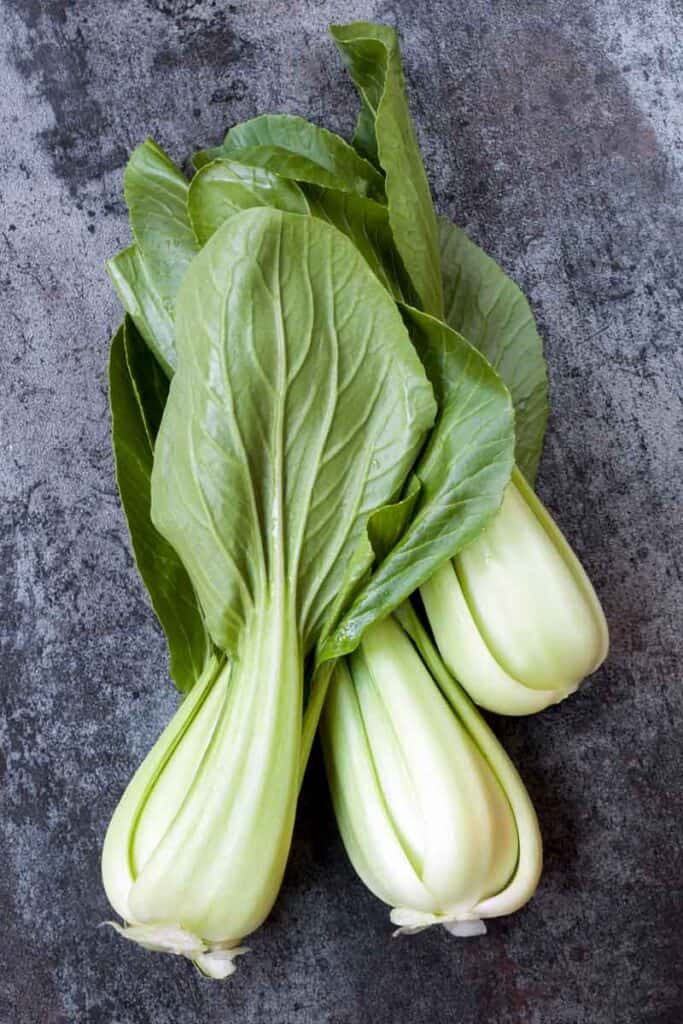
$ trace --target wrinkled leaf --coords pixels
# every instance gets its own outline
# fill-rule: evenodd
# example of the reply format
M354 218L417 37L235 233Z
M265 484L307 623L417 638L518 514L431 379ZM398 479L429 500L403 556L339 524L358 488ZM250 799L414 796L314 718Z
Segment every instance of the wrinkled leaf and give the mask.
M154 521L180 555L194 583L216 644L234 654L252 611L275 591L282 606L295 612L303 653L312 650L372 510L389 502L398 491L435 416L434 395L394 303L349 241L318 219L259 208L234 215L215 234L191 266L178 298L176 317L179 362L157 442L152 483Z
M154 444L168 390L168 382L131 321L127 318L112 339L109 364L109 382L112 417L112 435L117 483L130 534L135 560L168 643L171 674L180 691L190 690L202 668L209 649L201 613L189 577L173 549L152 524L150 516L151 493L150 488Z
M319 661L353 651L368 626L387 615L434 573L435 569L479 534L498 510L514 464L514 416L510 394L500 378L473 346L442 322L406 305L403 310L416 348L434 388L439 406L438 418L413 474L419 485L406 527L386 555L381 555L396 538L395 524L383 509L373 515L369 535L380 562L369 577L357 590L353 602L323 649Z
M543 353L543 344L536 327L532 311L523 293L495 261L488 256L459 228L444 218L439 220L446 320L452 328L462 334L483 353L500 374L511 392L516 414L516 461L527 479L533 483L538 467L549 410L547 371Z
M332 26L330 30L345 63L360 93L362 105L357 138L366 153L373 153L369 114L374 115L374 138L379 162L386 175L385 189L391 227L395 243L424 309L435 316L442 316L443 308L438 230L429 187L407 103L397 36L394 30L387 26L359 22L347 25Z
M220 146L196 154L193 161L197 168L217 158L228 157L249 165L270 169L288 178L357 193L381 200L384 196L384 185L382 175L339 136L307 121L296 115L263 115L233 127L228 133Z

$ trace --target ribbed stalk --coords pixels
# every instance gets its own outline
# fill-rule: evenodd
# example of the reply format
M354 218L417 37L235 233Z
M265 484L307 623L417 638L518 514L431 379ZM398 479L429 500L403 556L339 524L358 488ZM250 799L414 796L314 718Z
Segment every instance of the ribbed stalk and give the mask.
M211 949L232 947L263 923L279 891L290 845L298 790L301 738L302 668L294 620L281 594L254 610L244 630L237 658L206 670L130 784L109 827L103 855L103 874L110 901L127 921L153 930L176 925Z

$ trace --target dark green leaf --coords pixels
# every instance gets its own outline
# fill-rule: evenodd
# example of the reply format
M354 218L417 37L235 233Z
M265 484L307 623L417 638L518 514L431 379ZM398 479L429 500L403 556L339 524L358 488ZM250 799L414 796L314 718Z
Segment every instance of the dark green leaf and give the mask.
M113 337L109 365L109 382L112 417L112 435L117 482L130 533L135 560L168 643L171 674L178 688L183 691L190 689L201 671L208 652L208 642L201 613L189 578L173 549L152 524L150 517L150 478L152 469L154 441L166 400L168 385L164 375L131 321L127 319Z
M386 175L385 188L391 228L396 246L425 310L437 316L443 315L443 305L439 251L438 228L430 191L407 103L396 31L387 26L360 22L348 25L331 27L332 35L361 95L362 104L358 138L365 152L373 152L369 114L374 115L374 136L379 162Z
M383 285L398 300L412 301L416 298L412 284L394 243L390 227L387 207L367 198L331 189L325 189L306 186L304 189L309 200L311 213L331 224L350 239Z
M420 486L409 520L399 538L356 593L353 603L324 647L319 660L347 654L357 646L366 627L387 615L432 575L438 566L454 555L483 530L498 510L514 464L514 416L510 396L503 382L487 362L466 340L438 320L407 306L403 310L414 343L432 383L439 405L439 415L426 447L414 471ZM397 537L391 517L382 522L383 509L372 518L370 535L377 556ZM381 537L388 526L389 537Z
M362 99L352 142L355 149L364 157L376 167L380 167L375 132L375 119L374 114Z
M523 293L495 261L485 254L462 230L446 220L440 218L441 257L444 286L445 313L447 322L482 352L503 378L512 396L516 415L516 461L527 479L533 482L538 467L549 410L547 372L543 352L543 344L536 327L532 311Z

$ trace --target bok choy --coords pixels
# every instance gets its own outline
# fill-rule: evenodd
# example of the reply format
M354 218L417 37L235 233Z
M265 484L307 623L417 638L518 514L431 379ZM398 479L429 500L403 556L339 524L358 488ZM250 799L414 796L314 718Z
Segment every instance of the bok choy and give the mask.
M322 712L325 757L342 836L362 879L393 908L392 918L405 931L440 922L459 935L481 929L481 920L518 909L534 892L541 866L540 834L529 798L514 768L445 665L478 703L504 710L535 710L548 702L537 680L552 665L552 700L564 696L605 653L606 631L597 600L580 567L521 474L533 482L547 417L547 379L541 344L528 304L512 281L456 227L436 218L407 103L396 34L386 26L359 23L331 29L359 92L362 107L353 144L297 116L269 113L230 128L222 144L195 153L190 181L150 139L133 152L123 178L134 243L109 262L110 275L127 315L110 348L110 387L117 480L139 569L168 642L171 674L185 698L123 794L106 836L102 866L106 895L125 923L116 930L145 947L186 956L210 977L226 977L276 900L288 857L300 782ZM419 590L442 661L410 600ZM583 650L571 659L558 625L564 612L573 619L567 636ZM552 608L536 600L546 586L554 594ZM470 623L461 611L473 599L478 608ZM523 591L516 620L506 611Z

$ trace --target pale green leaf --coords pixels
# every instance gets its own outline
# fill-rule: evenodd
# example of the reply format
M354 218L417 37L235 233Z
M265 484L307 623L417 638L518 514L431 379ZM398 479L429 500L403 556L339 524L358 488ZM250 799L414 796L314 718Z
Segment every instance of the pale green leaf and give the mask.
M120 252L107 263L107 270L124 308L169 378L176 363L173 319L165 307L136 244Z
M168 315L172 320L177 292L189 264L199 248L187 212L188 183L182 173L153 141L148 140L133 151L124 173L124 193L128 205L132 231L140 253L155 288Z
M366 197L332 188L297 183L273 171L243 165L238 162L219 159L203 166L191 182L189 197L189 212L198 240L204 243L226 219L242 209L266 206L291 212L310 213L334 226L351 240L384 286L398 299L415 301L413 288L393 241L386 206ZM278 170L287 170L279 161Z
M220 226L231 216L241 210L264 206L291 212L309 213L309 205L301 189L296 183L260 167L253 167L226 159L216 160L203 166L193 178L190 184L188 199L188 213L199 245L204 245Z

